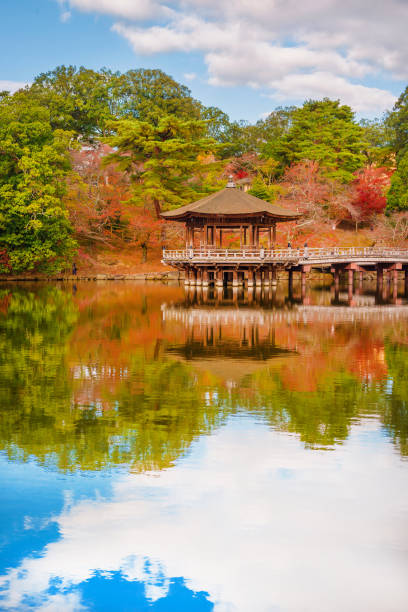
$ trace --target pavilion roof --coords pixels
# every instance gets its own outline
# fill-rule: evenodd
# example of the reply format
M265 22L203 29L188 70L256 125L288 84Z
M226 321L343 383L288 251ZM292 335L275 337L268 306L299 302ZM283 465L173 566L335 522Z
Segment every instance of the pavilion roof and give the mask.
M217 192L211 194L197 201L172 210L161 213L161 215L164 219L183 221L189 218L198 217L257 217L266 216L274 219L278 221L289 221L298 219L302 214L267 202L238 189L234 186L229 186Z

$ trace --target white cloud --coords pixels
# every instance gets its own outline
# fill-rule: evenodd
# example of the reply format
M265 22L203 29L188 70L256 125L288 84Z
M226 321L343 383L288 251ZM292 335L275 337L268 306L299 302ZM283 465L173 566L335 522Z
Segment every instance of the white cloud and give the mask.
M68 4L72 7L84 12L93 12L112 15L128 19L141 20L164 17L171 15L171 11L159 1L151 0L67 0Z
M153 474L131 474L116 481L112 499L82 500L66 507L56 519L61 539L47 545L37 558L29 556L0 579L4 592L3 608L19 609L26 596L44 600L50 585L57 583L62 594L71 588L80 593L80 585L98 572L121 572L123 579L143 581L147 598L153 601L166 596L172 577L184 577L187 587L195 591L206 591L217 612L236 611L268 612L273 609L296 611L359 610L405 612L408 595L404 561L408 546L404 509L408 503L405 471L398 469L401 459L381 434L379 422L372 420L354 427L348 441L331 452L306 450L296 437L280 434L246 418L245 426L233 420L211 437L203 437L189 456L172 469ZM364 445L358 436L366 436Z
M83 11L109 14L122 20L113 25L113 30L128 40L135 52L143 55L177 52L201 52L208 69L209 82L214 85L232 86L236 85L269 88L292 100L296 96L286 88L289 83L299 86L303 83L318 92L317 81L322 73L329 75L324 91L328 97L339 97L340 82L345 86L340 99L356 101L355 109L370 109L379 113L392 103L393 97L390 92L366 84L364 80L368 75L373 80L379 75L399 79L408 79L408 47L406 43L406 25L408 21L408 1L390 0L386 3L379 0L316 0L301 3L295 0L176 0L69 0L69 6ZM310 94L306 91L298 99L305 99ZM282 81L281 86L276 86L276 80Z
M324 97L328 97L339 99L343 103L350 105L355 111L372 113L379 109L383 110L392 107L396 100L396 97L386 90L350 83L343 78L335 76L329 73L321 72L307 74L295 74L287 75L281 79L270 84L275 91L274 97L283 100L290 98L302 101L306 98L315 99L320 99Z
M29 84L25 82L14 81L8 80L0 80L0 91L8 91L12 93L20 89L25 87Z
M189 81L195 80L197 78L197 74L193 72L191 73L184 73L184 78Z

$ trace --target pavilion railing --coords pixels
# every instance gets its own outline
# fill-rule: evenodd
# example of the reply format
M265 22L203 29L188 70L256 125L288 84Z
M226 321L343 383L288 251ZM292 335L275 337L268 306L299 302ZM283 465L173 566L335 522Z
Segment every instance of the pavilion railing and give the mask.
M348 259L355 259L362 260L366 259L387 260L408 260L408 249L402 249L394 247L340 247L312 248L307 247L299 248L280 248L270 249L256 248L228 249L205 247L191 248L179 250L163 249L163 261L209 261L213 262L220 261L257 261L261 260L281 262L288 262L302 260L334 261Z

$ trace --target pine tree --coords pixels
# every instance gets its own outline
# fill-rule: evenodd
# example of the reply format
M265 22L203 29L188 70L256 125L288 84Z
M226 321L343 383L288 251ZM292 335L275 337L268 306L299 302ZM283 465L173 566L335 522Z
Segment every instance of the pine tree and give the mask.
M116 162L121 169L129 172L133 180L134 203L140 205L152 204L158 217L162 209L178 207L201 196L191 179L200 169L201 163L198 156L212 152L216 147L215 140L205 137L206 127L205 122L196 120L184 120L174 116L164 115L156 115L155 120L150 122L129 119L112 122L110 126L115 134L106 141L117 151L106 158L106 163Z

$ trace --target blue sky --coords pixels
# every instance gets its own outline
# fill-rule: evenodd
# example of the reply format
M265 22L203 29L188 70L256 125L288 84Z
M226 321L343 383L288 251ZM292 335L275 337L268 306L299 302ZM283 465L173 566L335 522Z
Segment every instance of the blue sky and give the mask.
M38 74L62 64L82 65L93 68L107 67L122 71L137 67L159 68L190 87L194 96L206 104L219 106L234 119L256 120L280 105L298 104L307 98L333 97L351 105L359 116L374 117L391 107L408 82L408 49L406 43L406 25L408 21L408 2L400 0L309 0L301 5L297 0L152 0L22 0L2 1L0 26L0 87L10 89L31 81Z

